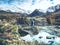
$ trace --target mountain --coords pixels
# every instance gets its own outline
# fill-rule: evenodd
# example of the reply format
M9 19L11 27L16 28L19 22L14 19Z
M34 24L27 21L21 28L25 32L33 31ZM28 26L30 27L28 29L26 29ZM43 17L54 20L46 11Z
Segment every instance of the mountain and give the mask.
M25 13L17 12L13 12L10 10L5 10L7 11L3 10L0 10L0 14L18 14L23 16L27 16L29 14Z
M30 14L28 15L32 17L35 16L41 16L46 14L42 12L41 12L37 9L36 9Z
M13 13L15 12L11 12L9 9L8 11L0 10L0 14L3 13Z
M60 4L57 4L59 5L49 7L45 13L43 13L45 12L38 9L36 9L30 14L28 15L32 17L35 16L40 16L49 15L56 12L60 11Z
M60 4L59 4L55 6L55 12L60 11Z
M28 13L31 11L26 11L23 9L16 7L20 10L18 12L14 12L11 10L2 10L1 8L0 13L18 13L23 15L32 17L35 16L42 16L47 15L60 11L60 4L57 4L59 5L49 7L46 12L45 14L44 11L39 10L41 9L35 9L32 13Z
M57 4L59 5L49 7L47 10L47 12L55 12L60 11L60 4Z
M0 13L5 13L16 14L21 14L25 16L32 16L30 17L40 15L44 15L44 13L39 11L37 8L36 10L35 10L31 13L29 14L25 12L22 12L24 10L20 10L22 11L20 12L13 12L10 10L5 10L7 11L3 10L0 10Z

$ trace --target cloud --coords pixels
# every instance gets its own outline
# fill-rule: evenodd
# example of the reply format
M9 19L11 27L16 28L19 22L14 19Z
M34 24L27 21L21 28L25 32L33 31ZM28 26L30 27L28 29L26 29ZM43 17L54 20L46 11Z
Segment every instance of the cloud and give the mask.
M22 9L26 11L26 12L29 11L31 12L36 9L41 9L45 11L46 11L48 7L54 6L58 4L60 4L60 1L58 0L0 0L0 9L7 10L8 10L8 9L13 11L13 12L17 11L18 12L22 10Z

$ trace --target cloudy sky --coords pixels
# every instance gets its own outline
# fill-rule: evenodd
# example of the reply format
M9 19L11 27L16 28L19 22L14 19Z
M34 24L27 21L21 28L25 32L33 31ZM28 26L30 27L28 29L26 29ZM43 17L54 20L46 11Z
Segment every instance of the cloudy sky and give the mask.
M27 13L27 11L31 11L31 12L36 9L43 9L41 10L46 11L48 7L54 6L58 4L60 4L60 0L0 0L0 10L10 10L14 12L18 12L22 10L22 8L24 12L24 9Z

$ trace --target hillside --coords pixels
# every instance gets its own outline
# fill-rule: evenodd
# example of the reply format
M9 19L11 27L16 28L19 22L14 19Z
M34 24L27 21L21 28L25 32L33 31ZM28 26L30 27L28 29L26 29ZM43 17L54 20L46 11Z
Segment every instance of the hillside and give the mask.
M60 12L59 11L55 13L49 15L44 15L44 16L37 15L37 16L32 16L31 18L30 16L25 16L19 13L6 13L6 12L0 13L0 43L1 45L38 45L43 43L43 45L45 44L49 44L44 42L44 41L41 41L40 42L34 38L32 39L33 41L26 41L25 39L21 39L24 38L25 36L30 35L31 36L31 38L39 34L39 32L43 31L43 32L45 32L52 35L55 35L54 37L56 36L56 37L60 37L59 33L60 34L60 32L59 32L60 30L59 30L60 28L58 26L54 26L57 25L58 23L56 23L57 21L56 21L57 19L60 19L60 18L58 18L60 14ZM41 38L41 36L39 36L38 38ZM48 19L50 20L48 21ZM56 28L59 28L59 29ZM55 29L53 30L53 29ZM30 39L28 38L28 39ZM56 19L56 20L55 20ZM59 20L60 21L60 20ZM58 31L59 30L59 31ZM49 37L49 36L48 36ZM60 44L60 43L59 43Z

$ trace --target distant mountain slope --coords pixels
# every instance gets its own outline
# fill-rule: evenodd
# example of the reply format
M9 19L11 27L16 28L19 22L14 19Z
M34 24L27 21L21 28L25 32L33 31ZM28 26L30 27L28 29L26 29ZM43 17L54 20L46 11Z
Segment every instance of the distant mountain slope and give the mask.
M47 9L46 13L45 13L42 11L38 9L36 9L31 13L29 14L25 12L25 10L18 8L22 11L20 12L13 12L10 10L5 10L7 11L3 10L0 10L0 15L1 13L5 13L16 14L20 14L26 16L34 17L35 16L43 16L52 14L57 12L60 11L60 4L58 4L58 5L50 7ZM21 12L24 11L24 13Z
M30 14L28 15L32 17L35 16L41 16L46 14L42 12L41 12L37 9L35 10Z
M60 11L60 4L58 4L58 5L50 7L47 9L46 13L42 12L44 11L39 11L39 9L35 9L32 13L27 16L29 16L33 17L34 16L41 16L50 15L59 11Z
M8 11L0 10L0 14L3 13L11 13L12 14L17 12L11 12L10 10Z
M55 6L53 6L48 8L46 14L49 14L54 13L60 11L60 4L59 4Z

